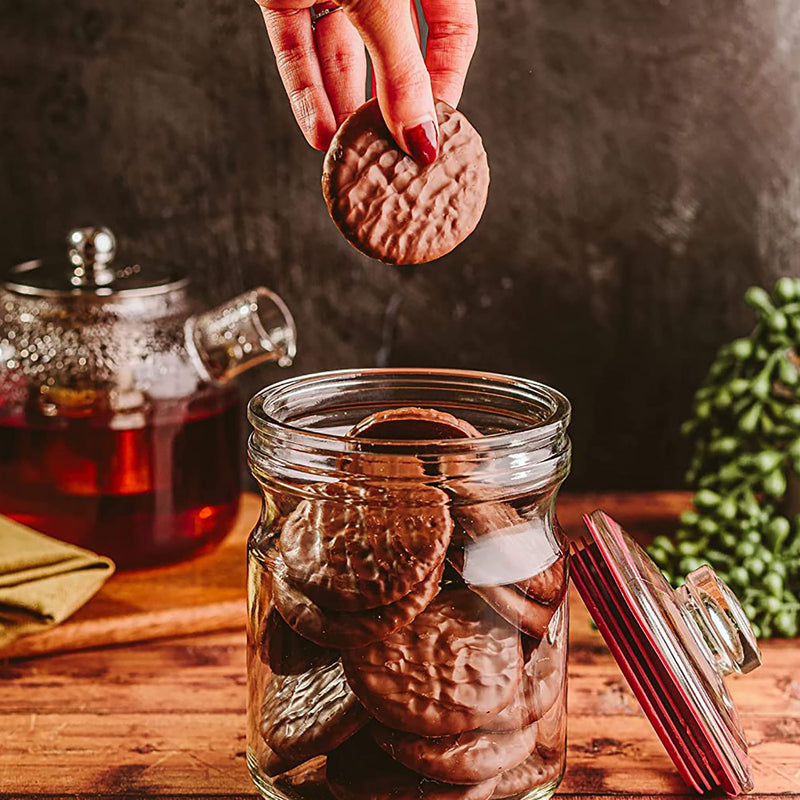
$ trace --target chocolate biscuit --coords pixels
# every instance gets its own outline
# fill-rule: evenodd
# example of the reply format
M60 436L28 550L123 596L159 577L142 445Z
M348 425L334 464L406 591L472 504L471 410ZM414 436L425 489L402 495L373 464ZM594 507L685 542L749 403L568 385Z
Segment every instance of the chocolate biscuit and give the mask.
M557 758L549 760L542 757L538 752L535 752L521 764L503 774L500 778L491 798L506 798L555 781L559 776L561 764Z
M388 605L406 595L442 562L452 532L452 524L445 492L421 483L393 486L388 483L368 484L338 482L319 489L320 499L303 500L285 521L279 540L279 550L286 566L286 578L307 596L322 607L347 611L357 611Z
M534 723L524 728L508 732L469 731L455 735L433 738L392 730L380 725L371 725L370 729L377 743L395 759L407 767L429 778L457 784L472 784L500 776L502 772L517 766L533 752L537 739L537 725Z
M331 218L350 244L368 256L395 265L426 263L451 251L472 232L480 220L487 198L489 182L488 161L479 135L462 114L440 100L435 103L439 126L439 154L434 162L425 166L418 164L397 146L383 120L377 101L372 99L351 114L334 136L324 160L322 180L323 192Z
M539 719L539 736L536 746L541 755L547 758L555 757L563 748L565 733L565 703L556 703Z
M492 560L495 571L492 582L498 584L512 584L522 592L540 603L547 604L557 603L563 595L566 586L564 555L557 556L559 545L552 538L539 519L528 520L511 505L496 500L456 505L453 514L459 526L471 540L492 543L494 552ZM532 572L517 580L508 578L526 565L536 565Z
M488 800L498 782L497 778L466 786L450 784L428 779L400 764L380 749L366 732L361 732L328 755L326 768L328 785L337 800L436 800Z
M468 582L469 589L479 596L500 615L523 633L540 640L545 632L557 608L539 602L526 595L512 584L507 586L474 585ZM465 575L465 545L463 541L452 543L448 550L447 559L461 575Z
M349 431L348 436L355 438L361 438L400 441L444 440L481 437L480 432L468 422L445 412L430 408L403 407L387 409L377 412L363 419Z
M480 586L469 586L472 590L481 597L499 614L513 625L520 631L535 638L542 638L556 609L550 606L544 605L528 597L512 586L498 586L494 587Z
M368 716L346 683L340 660L332 663L314 667L303 673L295 675L274 675L267 681L262 706L261 734L268 746L286 762L296 764L334 749L358 730L368 721Z
M432 470L434 474L447 473L449 467L455 466L452 459L436 456L435 449L424 442L481 437L481 433L468 422L445 412L430 408L402 407L388 409L374 413L362 420L347 433L350 438L386 441L386 448L371 446L368 452L361 451L358 444L354 445L355 452L341 458L342 470L387 478L404 478L425 480ZM409 441L420 442L414 453L409 453L407 447L392 447L395 443Z
M260 659L268 664L273 673L280 675L301 674L313 667L331 663L339 657L336 651L312 643L295 632L284 620L276 609L272 609L267 617L263 628L259 651Z
M443 590L423 613L384 640L364 647L343 652L342 659L348 682L359 699L376 719L389 727L426 736L444 736L478 728L493 717L512 700L521 676L522 664L521 644L517 631L468 590Z
M438 591L444 565L443 561L406 595L393 603L362 611L338 611L321 607L289 583L277 568L273 575L273 600L279 613L288 625L302 637L323 646L343 649L363 646L384 638L411 621L427 607Z
M563 688L563 671L554 663L547 659L538 659L535 654L524 664L522 677L511 702L494 717L482 726L481 730L500 732L518 730L542 718L557 702Z

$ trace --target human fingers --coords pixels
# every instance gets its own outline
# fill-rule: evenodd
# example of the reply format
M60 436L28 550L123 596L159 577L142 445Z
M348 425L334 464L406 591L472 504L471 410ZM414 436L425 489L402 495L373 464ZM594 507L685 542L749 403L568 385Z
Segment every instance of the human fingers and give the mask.
M398 145L420 163L427 164L434 161L438 153L438 130L430 78L420 50L408 0L342 0L341 3L367 46L373 65L376 82L376 93L384 120Z
M337 128L335 115L326 88L316 50L308 3L298 0L294 2L266 2L260 2L268 36L274 52L279 72L293 112L299 126L309 144L319 150L326 150Z
M323 80L337 128L349 114L365 102L366 74L367 66L364 44L358 32L344 13L331 11L338 7L332 2L324 5L332 12L318 18L314 28L314 37L317 55ZM316 4L314 10L323 4Z
M456 107L460 99L469 65L476 47L478 35L478 20L475 0L420 0L428 26L428 34L425 61L430 77L434 96Z

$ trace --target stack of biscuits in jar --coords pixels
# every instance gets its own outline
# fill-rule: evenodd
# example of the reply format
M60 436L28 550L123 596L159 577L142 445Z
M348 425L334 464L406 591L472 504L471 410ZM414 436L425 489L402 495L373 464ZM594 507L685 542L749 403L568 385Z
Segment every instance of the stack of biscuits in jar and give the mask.
M270 551L271 599L258 643L260 659L270 668L261 705L261 735L268 749L264 767L272 776L291 776L298 766L312 764L337 800L377 800L382 797L481 800L509 797L554 784L563 766L566 619L564 555L556 541L533 575L503 585L475 579L482 566L502 558L507 531L524 531L529 523L511 504L495 500L457 502L412 465L402 468L402 480L340 481L316 487L313 498L302 500L276 527ZM391 409L368 417L351 432L355 438L412 440L480 437L474 426L449 414L431 409ZM377 456L355 455L351 464L360 476L379 473Z

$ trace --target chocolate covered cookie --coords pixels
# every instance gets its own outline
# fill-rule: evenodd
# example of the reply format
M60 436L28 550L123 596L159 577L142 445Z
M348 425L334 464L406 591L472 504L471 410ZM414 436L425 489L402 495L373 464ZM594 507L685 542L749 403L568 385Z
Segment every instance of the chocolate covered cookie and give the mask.
M360 421L348 434L349 437L398 441L444 440L480 437L480 432L468 422L456 417L449 413L430 408L402 407L388 409L377 412Z
M273 609L267 616L263 628L259 652L262 662L267 663L275 675L296 675L307 671L313 667L331 663L339 657L336 651L317 645L325 643L314 644L298 634L286 623L277 610Z
M449 784L429 779L405 767L381 750L366 732L361 732L331 753L327 759L327 780L330 790L338 800L441 800L488 800L498 783L497 778L467 786Z
M348 682L359 699L374 717L388 727L425 736L444 736L474 729L487 722L512 700L521 676L522 662L520 639L516 630L467 589L443 590L423 613L384 640L364 647L343 652L342 659Z
M554 607L542 604L528 597L513 586L480 587L476 586L469 586L473 591L481 597L499 614L513 625L520 631L535 638L542 638L555 611Z
M442 562L453 529L446 494L422 483L397 486L387 484L334 483L320 489L321 499L303 500L286 520L279 539L279 550L285 564L287 579L304 594L323 607L340 610L355 611L385 606L405 596Z
M511 702L495 716L483 725L481 730L500 732L514 731L529 725L543 717L556 703L561 693L563 682L563 674L553 662L538 659L534 655L524 664L522 677Z
M540 518L527 519L508 503L490 501L456 505L453 514L460 528L472 540L481 543L474 548L479 576L469 576L472 582L499 585L514 585L518 590L542 604L554 604L560 601L566 586L564 557L558 555L559 547ZM491 558L482 557L490 547L493 552Z
M380 725L371 725L370 729L377 743L396 760L413 770L430 778L457 784L472 784L498 777L505 771L521 763L533 752L537 739L537 725L534 723L524 728L507 732L469 731L455 735L433 738L392 730Z
M351 736L367 722L368 716L350 689L345 679L341 663L338 659L331 663L313 667L301 674L274 675L268 680L263 698L261 733L268 746L286 762L296 764L315 756L329 752Z
M486 581L486 577L475 576L469 568L469 543L454 542L448 550L447 559L464 578L469 588L479 596L499 614L521 632L537 639L541 639L557 607L544 604L533 599L521 591L514 585L485 585L481 583L474 585L473 580ZM482 560L489 560L484 551Z
M452 467L451 458L431 456L432 448L424 442L481 437L481 433L468 422L445 412L430 408L403 407L388 409L372 414L361 421L348 432L349 437L356 440L387 441L387 446L360 452L356 444L354 452L343 457L341 463L343 470L387 478L426 479L426 475L448 472L442 466ZM407 447L393 447L393 443L410 441L421 443L410 454Z
M295 633L322 646L341 648L360 647L386 637L412 620L427 607L438 591L444 565L443 561L406 595L393 603L362 611L338 611L321 607L289 583L277 568L273 575L273 600L280 615Z
M537 751L546 758L552 758L562 751L565 737L565 707L563 703L556 703L539 719L539 737L537 741Z
M500 778L491 798L504 798L519 794L549 783L558 778L561 766L558 759L549 760L542 757L538 752L535 752L521 764L503 774Z
M488 161L479 135L463 114L441 101L435 101L439 127L439 156L427 167L417 163L397 146L383 120L375 98L355 111L342 125L332 140L324 161L322 180L323 193L332 219L346 239L361 252L390 265L415 264L432 261L451 251L472 232L480 220L487 198L489 182Z

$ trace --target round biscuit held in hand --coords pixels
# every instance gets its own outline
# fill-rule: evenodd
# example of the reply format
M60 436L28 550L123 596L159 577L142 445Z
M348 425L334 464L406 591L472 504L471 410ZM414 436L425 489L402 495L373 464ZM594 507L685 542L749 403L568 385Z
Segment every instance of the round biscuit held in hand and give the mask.
M481 218L488 194L489 170L487 158L480 136L463 114L440 100L435 102L440 133L438 158L427 166L420 165L396 146L383 120L377 102L374 98L351 114L335 135L325 157L322 178L323 193L332 219L346 239L364 254L388 264L405 265L430 262L447 254L471 234Z

